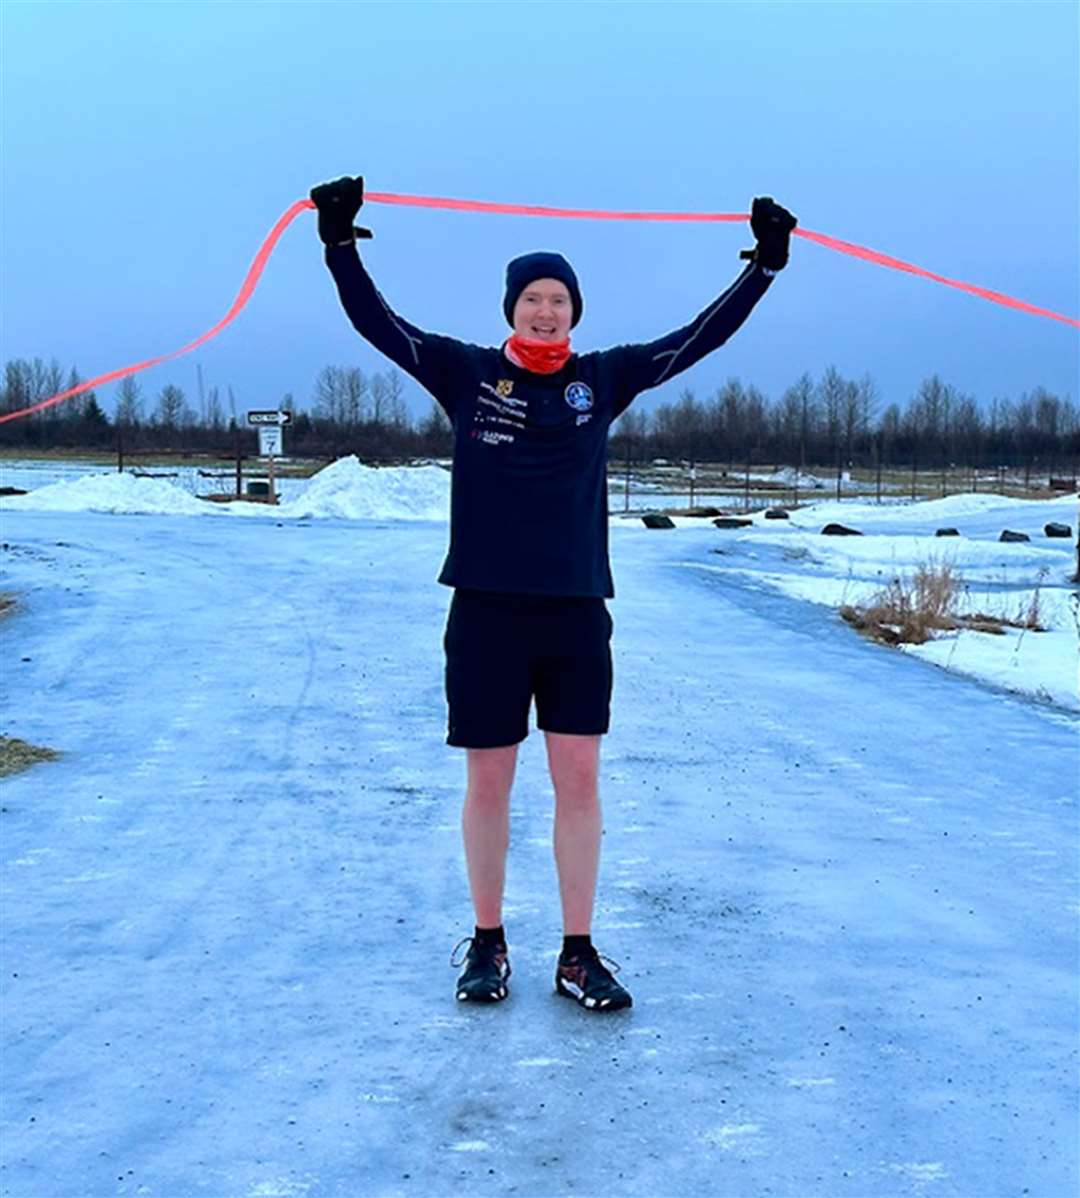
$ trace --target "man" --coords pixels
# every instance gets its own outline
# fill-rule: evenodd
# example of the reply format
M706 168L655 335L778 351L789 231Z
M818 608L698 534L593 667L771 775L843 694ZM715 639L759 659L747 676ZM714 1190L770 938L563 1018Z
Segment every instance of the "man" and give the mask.
M468 784L461 819L476 924L455 993L460 1000L495 1002L506 999L511 971L501 913L509 832L509 799L519 743L528 735L530 704L534 698L556 797L554 841L565 936L556 971L556 992L597 1013L630 1007L632 1000L593 947L590 935L602 828L597 784L600 738L608 730L612 675L610 644L612 622L604 601L614 594L607 549L606 453L609 427L639 393L672 379L726 341L740 326L787 261L794 216L768 198L754 199L750 223L758 243L745 269L715 301L686 326L656 341L580 355L570 351L569 333L581 319L583 302L576 274L562 255L546 252L523 255L508 264L503 310L514 334L499 348L484 348L420 330L393 311L369 278L356 251L354 221L363 201L363 179L347 177L313 188L320 238L345 311L358 332L430 392L454 426L450 546L438 581L454 588L444 640L449 726L447 743L466 748Z

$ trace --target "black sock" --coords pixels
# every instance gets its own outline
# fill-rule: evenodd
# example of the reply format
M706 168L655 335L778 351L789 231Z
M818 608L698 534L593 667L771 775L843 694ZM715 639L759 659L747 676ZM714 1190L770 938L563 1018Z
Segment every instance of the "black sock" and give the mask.
M493 928L482 928L477 925L475 929L475 939L478 944L487 945L506 945L504 927L501 924Z
M592 947L590 933L581 935L564 935L562 958L566 960L579 955L585 952Z

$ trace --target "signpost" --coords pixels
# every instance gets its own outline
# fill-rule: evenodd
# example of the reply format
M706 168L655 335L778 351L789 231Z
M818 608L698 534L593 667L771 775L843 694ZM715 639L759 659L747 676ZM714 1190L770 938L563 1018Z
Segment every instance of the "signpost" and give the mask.
M248 425L258 427L260 456L269 458L269 473L270 501L276 504L275 475L274 464L276 456L280 456L283 445L283 427L292 421L292 412L287 410L249 410L247 414Z
M260 425L258 429L259 439L259 448L260 456L269 457L280 455L282 447L283 433L281 426Z
M253 426L270 425L286 425L292 423L292 413L288 410L249 410L247 414L248 424Z

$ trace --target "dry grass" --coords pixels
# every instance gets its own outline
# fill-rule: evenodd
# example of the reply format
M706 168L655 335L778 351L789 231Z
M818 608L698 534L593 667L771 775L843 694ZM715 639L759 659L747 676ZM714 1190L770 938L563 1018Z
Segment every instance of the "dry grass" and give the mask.
M844 605L839 609L842 617L859 631L879 642L895 645L902 643L923 644L937 632L956 629L962 622L956 611L956 604L962 588L962 580L950 564L931 563L919 565L912 577L896 577L864 606Z
M1019 626L1032 631L1045 631L1041 606L1041 586L1048 572L1045 566L1039 573L1037 584L1025 610L1023 606L1018 616Z
M862 633L879 642L892 645L904 643L923 644L938 632L961 629L1003 636L1007 627L1036 632L1045 631L1041 607L1040 579L1030 598L1022 602L1015 618L978 611L971 614L961 614L957 609L959 597L965 588L963 581L950 564L939 564L932 562L920 564L910 578L898 576L864 606L844 604L838 609L841 617Z
M26 769L37 762L56 759L59 755L57 751L47 747L32 745L17 738L0 735L0 777L8 776Z
M8 593L0 592L0 619L5 616L11 614L15 607L16 603L15 597Z

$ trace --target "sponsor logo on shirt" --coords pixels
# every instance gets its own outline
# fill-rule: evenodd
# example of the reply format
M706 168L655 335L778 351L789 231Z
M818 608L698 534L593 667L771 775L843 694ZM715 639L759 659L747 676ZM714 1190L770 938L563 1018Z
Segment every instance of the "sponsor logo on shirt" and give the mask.
M499 425L505 429L524 430L526 426L527 401L509 395L513 385L512 380L499 380L495 387L483 380L480 385L482 394L478 395L474 421L476 426ZM479 433L475 428L472 435L487 445L511 442L516 438L504 432L497 435L486 431Z
M594 401L591 389L587 384L577 381L568 385L565 391L565 398L568 405L576 411L581 412L589 411L593 406Z
M474 428L471 433L472 438L480 440L483 444L495 445L514 442L515 438L512 434L502 433L489 430L483 430Z

